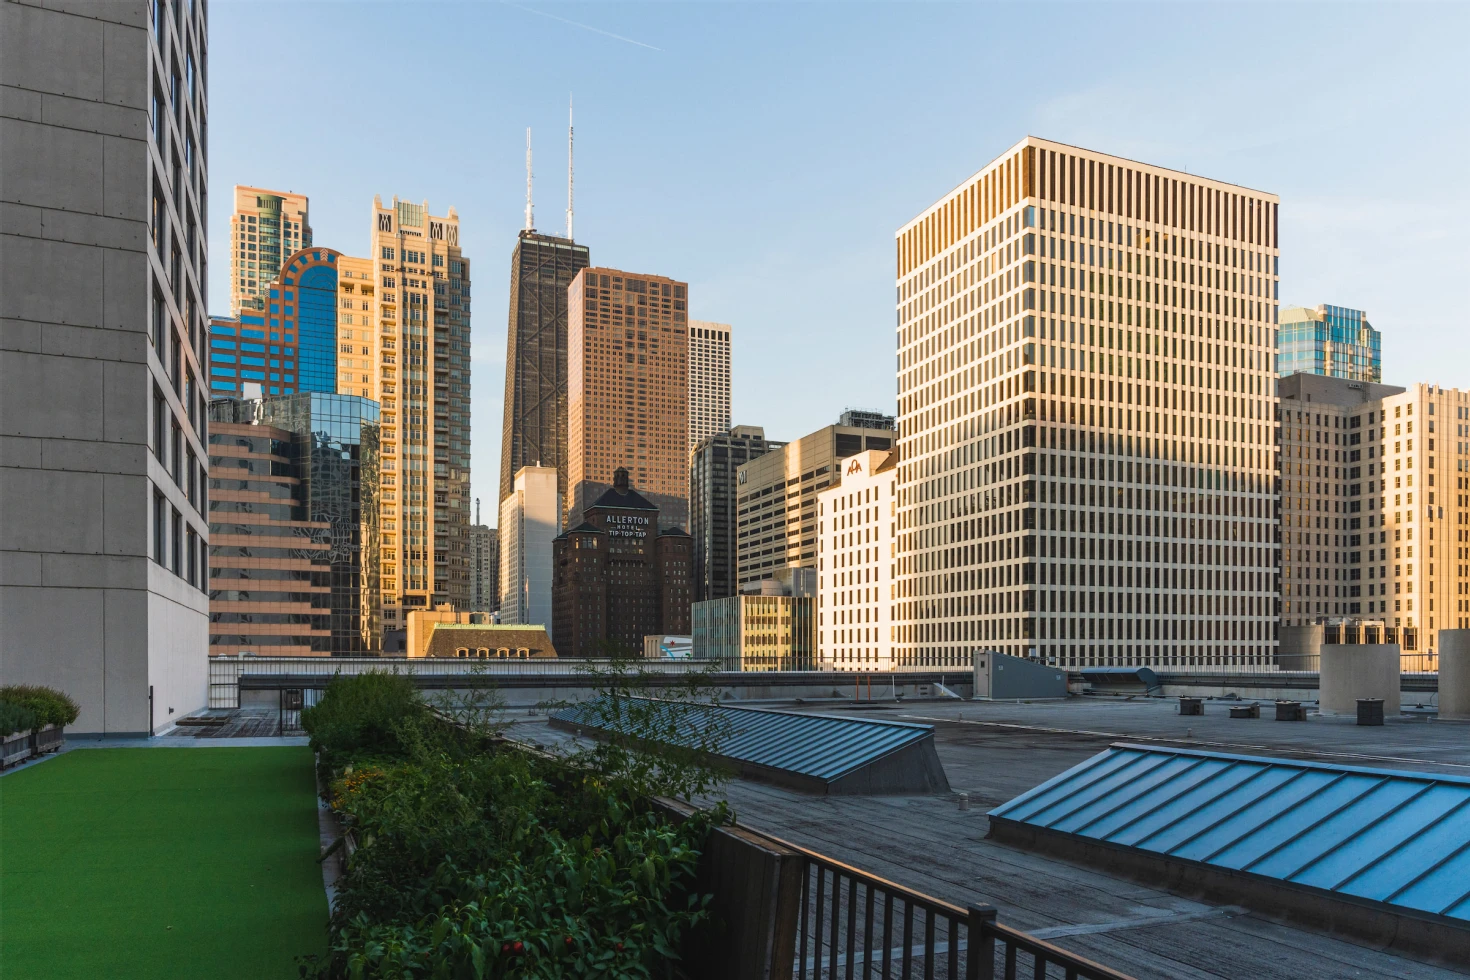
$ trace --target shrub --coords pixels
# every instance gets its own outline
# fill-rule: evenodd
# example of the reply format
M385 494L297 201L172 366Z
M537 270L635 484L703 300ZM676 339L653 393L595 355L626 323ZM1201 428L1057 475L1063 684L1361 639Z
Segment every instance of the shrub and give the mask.
M375 671L351 676L338 675L331 681L318 704L301 712L302 728L311 736L311 744L329 766L338 766L354 758L404 755L408 730L428 718L428 710L413 682L405 675Z
M64 692L48 687L25 685L11 685L0 688L0 702L6 702L28 710L34 717L34 728L38 729L47 725L63 726L72 724L79 715L80 709L76 702Z
M37 727L34 712L20 705L5 701L0 701L0 736L8 737L18 732L28 732Z

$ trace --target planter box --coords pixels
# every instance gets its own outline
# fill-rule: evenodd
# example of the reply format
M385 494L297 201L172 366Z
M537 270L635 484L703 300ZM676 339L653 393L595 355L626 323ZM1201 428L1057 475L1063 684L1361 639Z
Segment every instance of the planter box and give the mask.
M0 768L8 767L29 758L32 753L32 738L30 733L18 733L5 737L0 745Z
M31 734L31 745L36 756L57 751L63 746L63 728L56 726L49 725L38 732Z

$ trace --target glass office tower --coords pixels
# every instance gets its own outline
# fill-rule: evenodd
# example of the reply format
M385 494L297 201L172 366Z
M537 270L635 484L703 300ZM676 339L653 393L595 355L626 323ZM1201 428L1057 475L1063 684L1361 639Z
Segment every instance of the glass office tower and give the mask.
M1286 377L1298 373L1308 373L1360 382L1381 383L1381 356L1380 333L1372 327L1363 311L1323 304L1313 309L1298 307L1281 310L1280 318L1279 376Z

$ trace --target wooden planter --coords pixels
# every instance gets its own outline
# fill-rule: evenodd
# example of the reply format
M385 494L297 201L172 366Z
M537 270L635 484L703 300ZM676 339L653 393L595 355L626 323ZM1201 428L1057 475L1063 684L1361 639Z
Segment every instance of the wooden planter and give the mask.
M39 731L31 734L31 746L36 756L58 751L63 745L63 727L49 725Z
M29 758L32 753L32 735L28 733L18 733L11 735L5 736L0 744L0 769L16 764Z

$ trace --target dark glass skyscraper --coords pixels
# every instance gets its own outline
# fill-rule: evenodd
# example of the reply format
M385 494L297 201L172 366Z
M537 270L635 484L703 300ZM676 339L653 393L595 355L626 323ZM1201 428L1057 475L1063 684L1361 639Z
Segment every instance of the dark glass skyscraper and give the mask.
M690 530L693 538L694 588L696 602L737 595L736 560L736 510L737 470L748 461L786 444L765 440L763 428L756 426L736 426L730 431L711 435L703 439L692 453L690 467Z
M568 287L579 271L590 264L589 249L568 239L522 230L512 256L499 500L513 493L515 474L521 467L541 465L558 469L558 489L567 500Z

